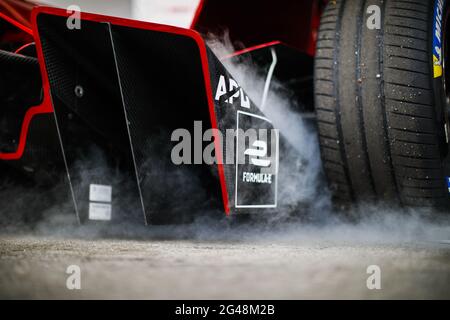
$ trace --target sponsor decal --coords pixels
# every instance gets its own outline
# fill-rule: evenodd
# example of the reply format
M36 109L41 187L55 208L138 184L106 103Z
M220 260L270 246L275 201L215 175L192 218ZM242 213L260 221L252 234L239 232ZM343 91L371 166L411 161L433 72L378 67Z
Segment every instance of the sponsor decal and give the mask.
M261 183L266 183L271 184L272 182L272 174L259 173L247 172L244 171L243 174L243 180L244 182Z
M248 136L237 133L236 137L236 174L235 197L235 208L273 208L277 206L277 184L279 141L279 135L277 130L273 128L271 121L264 117L254 114L241 111L237 111L237 128L238 132L248 132L252 128L260 128L255 136Z
M443 28L442 24L443 20L443 9L445 4L445 0L436 0L434 9L433 32L433 68L434 78L438 78L442 76L443 72L443 61L442 44L443 32L442 28Z
M215 100L220 102L223 98L226 103L233 105L234 101L238 99L240 103L240 107L245 108L250 108L250 99L239 86L235 80L230 77L227 82L225 75L221 75L219 79L217 89L216 88Z
M244 155L246 155L250 156L250 160L254 166L267 167L271 164L271 161L265 158L267 155L267 142L263 140L257 140L253 142L252 147L255 147L253 148L249 148L245 150Z

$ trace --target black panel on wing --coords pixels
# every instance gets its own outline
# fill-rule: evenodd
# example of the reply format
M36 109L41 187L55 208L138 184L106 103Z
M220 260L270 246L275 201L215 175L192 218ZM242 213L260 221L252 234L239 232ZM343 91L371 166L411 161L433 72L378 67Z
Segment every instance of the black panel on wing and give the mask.
M219 129L223 132L234 130L236 137L233 143L224 143L224 168L229 199L229 203L232 213L270 213L275 211L278 206L277 201L278 185L278 159L279 139L278 134L271 122L253 102L240 85L234 79L212 51L208 49L208 56L212 88Z
M124 104L128 117L130 133L147 218L150 223L187 221L200 212L222 209L220 186L217 176L217 165L195 164L185 164L177 165L172 162L171 150L178 143L171 141L171 136L175 129L186 129L192 138L191 161L202 160L202 149L211 142L203 142L202 137L204 131L211 128L210 116L199 49L197 43L190 37L169 33L112 25L111 30L120 80L123 93ZM201 121L203 131L194 133L194 121Z
M66 18L41 13L37 18L37 24L50 85L52 99L69 174L72 182L73 192L79 215L81 221L94 220L127 220L143 222L144 218L128 135L110 34L109 24L83 21L81 29L69 29L66 25Z

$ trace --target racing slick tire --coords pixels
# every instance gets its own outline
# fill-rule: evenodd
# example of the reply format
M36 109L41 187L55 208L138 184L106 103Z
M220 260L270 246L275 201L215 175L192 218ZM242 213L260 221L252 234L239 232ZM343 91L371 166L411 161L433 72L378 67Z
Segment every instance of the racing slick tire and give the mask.
M447 155L448 145L446 137L447 105L445 58L447 50L445 43L448 13L446 0L373 0L335 0L328 3L322 15L317 44L314 75L315 81L315 105L323 166L337 205L385 200L408 207L439 207L448 206L448 190L444 159Z

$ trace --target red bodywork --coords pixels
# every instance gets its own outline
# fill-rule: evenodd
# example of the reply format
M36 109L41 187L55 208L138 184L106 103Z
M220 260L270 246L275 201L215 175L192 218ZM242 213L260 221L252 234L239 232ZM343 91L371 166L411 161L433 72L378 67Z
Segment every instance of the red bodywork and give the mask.
M26 1L16 0L0 0L0 12L4 17L9 18L13 21L18 22L16 23L31 31L31 11L35 4Z
M33 32L31 28L31 12L36 5L28 2L15 0L0 0L0 18L2 23L6 23L9 27L5 30L2 30L0 37L0 43L14 43L15 47L13 51L18 52L31 43L35 41L33 36ZM11 153L0 153L0 160L16 160L21 158L25 149L27 136L32 119L35 115L45 113L51 113L53 110L49 95L44 95L42 103L37 106L30 106L26 113L22 123L18 146L16 151Z
M217 35L227 32L234 44L239 43L239 50L236 54L266 45L282 42L312 56L314 56L317 33L323 8L327 0L280 0L276 2L272 0L261 0L256 3L235 0L225 1L201 0L190 28L202 34L212 33ZM32 42L39 43L38 39L33 39L32 22L32 10L38 4L22 0L0 0L0 21L9 23L11 28L0 33L0 43L12 42L16 45L15 52L19 52ZM44 92L44 97L40 106L30 106L23 120L17 151L10 153L0 153L0 160L13 160L20 159L24 153L29 125L34 116L41 113L52 113L53 109L48 92ZM197 33L190 30L191 35Z
M191 26L191 28L203 34L211 33L219 35L227 31L235 46L238 42L243 49L275 41L279 41L310 55L314 56L317 33L319 26L321 13L327 1L321 0L261 0L256 2L235 0L222 1L210 0L201 0Z
M11 43L23 45L33 41L31 26L31 10L35 5L29 2L14 0L0 0L0 17L1 23L5 23L5 29L0 31L0 43Z

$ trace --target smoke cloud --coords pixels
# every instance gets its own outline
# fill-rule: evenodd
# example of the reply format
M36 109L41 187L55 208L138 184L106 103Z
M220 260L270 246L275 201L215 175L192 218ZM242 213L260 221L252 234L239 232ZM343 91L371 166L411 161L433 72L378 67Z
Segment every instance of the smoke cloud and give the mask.
M333 208L322 170L318 140L314 125L297 112L298 107L285 93L280 83L274 78L265 105L264 112L292 147L292 151L288 152L285 171L279 176L284 185L279 191L280 200L287 205L279 214L269 217L255 216L246 221L238 221L226 218L220 213L215 212L211 214L200 213L200 217L190 224L161 226L140 226L124 224L111 226L77 226L74 217L67 213L71 204L71 197L63 197L64 201L56 204L48 200L37 200L43 220L31 223L15 215L33 206L36 201L38 191L20 188L3 181L0 190L0 200L1 234L18 234L59 237L99 238L97 237L151 239L183 239L213 241L253 241L257 242L338 244L339 243L398 243L437 242L445 244L450 237L450 218L448 214L437 213L430 209L422 210L393 208L387 204L368 204L349 209L344 212L337 212ZM266 78L265 73L257 69L251 61L242 61L237 64L226 58L223 62L230 73L256 104L260 104ZM226 36L222 37L210 36L207 43L219 57L224 57L236 50ZM15 216L15 223L11 223L11 216ZM297 214L291 214L294 207ZM298 172L290 176L289 172Z

